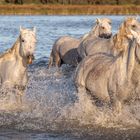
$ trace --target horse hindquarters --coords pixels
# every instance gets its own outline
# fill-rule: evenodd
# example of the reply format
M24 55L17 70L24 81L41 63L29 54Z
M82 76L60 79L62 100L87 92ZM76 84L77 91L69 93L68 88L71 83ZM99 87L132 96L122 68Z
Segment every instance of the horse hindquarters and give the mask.
M62 63L60 56L58 52L56 52L55 55L54 59L55 58L54 60L55 64L56 67L60 67Z

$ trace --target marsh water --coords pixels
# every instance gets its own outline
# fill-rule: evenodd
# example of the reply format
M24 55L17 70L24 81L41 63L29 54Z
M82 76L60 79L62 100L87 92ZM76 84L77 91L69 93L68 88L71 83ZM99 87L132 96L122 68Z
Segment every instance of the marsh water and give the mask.
M121 114L114 114L111 108L105 107L96 107L88 95L77 94L73 80L74 68L70 66L64 65L60 69L52 68L47 70L48 58L54 41L61 36L68 35L78 38L89 31L94 24L96 18L101 16L0 16L0 53L12 46L19 34L19 26L31 28L36 25L37 31L37 39L38 41L35 54L36 61L28 68L29 74L29 82L23 98L23 105L21 106L16 105L11 91L5 93L4 95L2 89L0 92L0 140L47 140L45 139L54 140L73 140L77 139L82 140L90 139L94 140L103 140L101 139L110 140L119 139L123 140L128 139L140 139L140 101L138 100L130 102L124 105L123 109ZM113 33L117 31L120 24L123 20L125 16L107 16L112 19Z

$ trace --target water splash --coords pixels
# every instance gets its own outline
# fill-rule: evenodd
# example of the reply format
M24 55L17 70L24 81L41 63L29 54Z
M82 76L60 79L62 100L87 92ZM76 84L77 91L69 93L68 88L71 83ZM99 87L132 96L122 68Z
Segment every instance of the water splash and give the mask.
M0 90L1 95L0 104L1 104L0 109L0 127L12 128L16 129L25 130L53 131L55 132L64 131L84 130L91 129L97 127L102 127L109 128L113 127L121 129L132 129L140 127L140 102L138 101L133 102L128 105L124 105L121 115L115 114L110 108L104 107L96 107L93 102L87 94L83 93L77 93L74 85L73 78L75 68L69 66L63 65L63 67L59 69L55 68L47 69L46 61L42 60L44 61L36 62L29 70L29 74L30 78L25 94L23 98L23 105L21 106L17 105L14 96L13 91L8 92L3 89Z

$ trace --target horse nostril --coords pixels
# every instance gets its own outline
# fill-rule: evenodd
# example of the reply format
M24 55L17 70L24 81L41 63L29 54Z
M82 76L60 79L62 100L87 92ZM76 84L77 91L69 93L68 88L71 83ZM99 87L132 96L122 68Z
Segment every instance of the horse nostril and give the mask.
M31 58L34 59L34 55L32 54L27 54L27 58Z
M111 39L112 33L108 34L107 34L105 38L109 39L110 37Z

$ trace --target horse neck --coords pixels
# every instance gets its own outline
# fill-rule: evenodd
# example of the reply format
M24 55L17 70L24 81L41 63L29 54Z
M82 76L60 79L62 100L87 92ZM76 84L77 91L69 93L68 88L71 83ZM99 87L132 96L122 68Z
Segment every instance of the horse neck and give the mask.
M124 44L127 48L124 53L123 51L120 57L118 65L120 69L120 73L121 73L120 75L124 77L123 82L127 83L125 82L129 83L131 79L135 64L135 41L130 41L129 39L127 46L126 43Z
M99 25L96 25L89 33L89 35L92 35L98 37L99 35Z
M18 38L10 50L14 53L18 51L19 50L20 42L19 36Z
M119 67L120 72L120 76L124 78L120 78L122 79L122 83L126 81L126 80L129 81L132 74L132 73L134 66L134 47L131 47L134 45L132 41L127 38L126 35L125 30L122 28L120 28L119 32L113 37L114 47L113 45L114 49L113 47L114 52L118 55L119 53L119 57L117 65L118 69Z
M132 42L131 40L128 50L127 63L127 80L130 81L132 76L133 71L135 67L135 63L136 61L135 56L136 42L134 39Z
M14 44L12 48L11 47L11 51L12 55L16 58L16 60L18 63L19 64L23 65L25 67L26 66L26 62L22 56L21 57L20 50L20 35L17 40Z
M134 70L134 74L136 72L138 75L140 71L140 61L138 57L137 55L136 57L137 53L140 54L140 52L139 45L137 43L135 46L135 59ZM139 77L140 76L136 77L139 78ZM136 50L136 48L137 48L137 49Z
M89 35L89 33L84 34L82 37L79 38L80 42L81 42L86 39Z
M85 34L85 35L80 38L80 42L85 41L87 39L91 38L95 38L99 36L99 27L96 25L90 32Z
M127 80L129 81L132 75L132 72L134 68L135 58L136 41L135 39L131 40L127 37L127 33L128 34L126 30L126 28L124 24L122 24L117 35L116 34L117 42L115 47L117 48L117 49L122 51L123 53L122 59L126 66L126 72Z
M81 42L87 39L88 38L92 37L92 38L100 36L99 35L99 26L98 25L94 25L96 26L92 28L91 31L85 34L81 37L79 38L80 42Z

